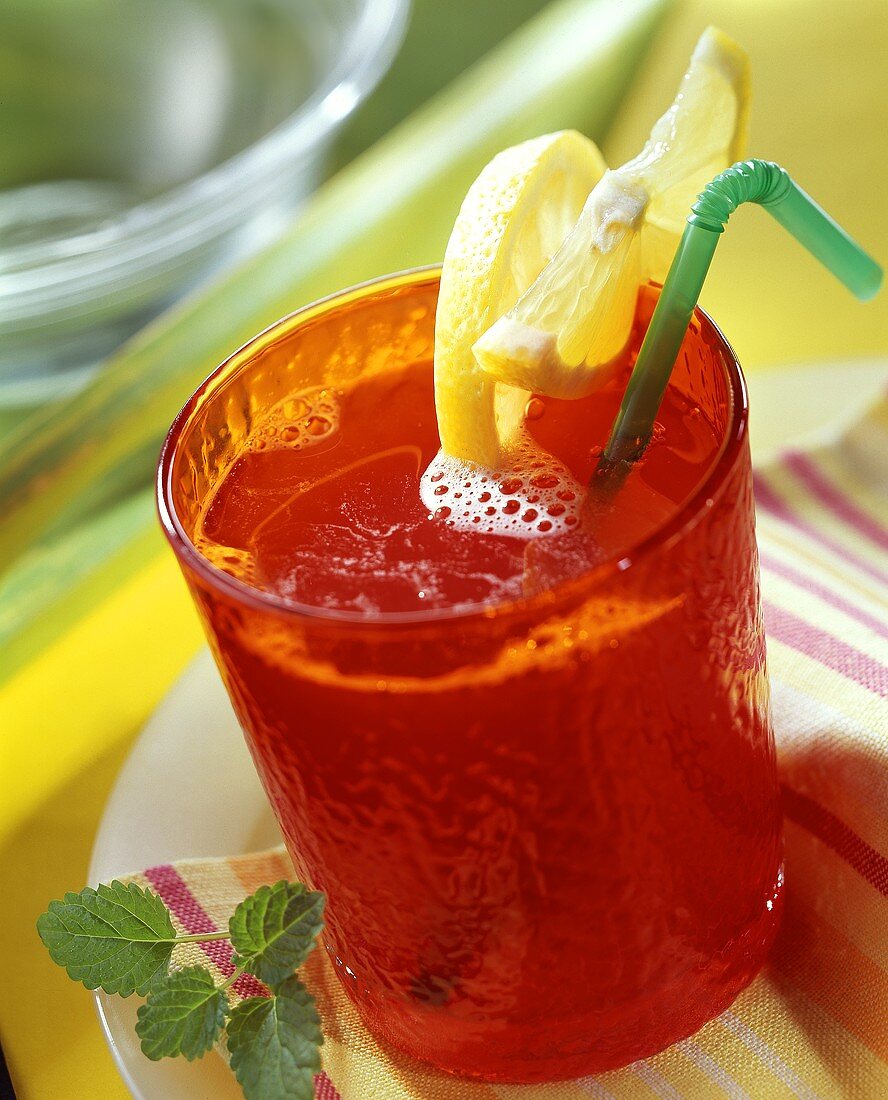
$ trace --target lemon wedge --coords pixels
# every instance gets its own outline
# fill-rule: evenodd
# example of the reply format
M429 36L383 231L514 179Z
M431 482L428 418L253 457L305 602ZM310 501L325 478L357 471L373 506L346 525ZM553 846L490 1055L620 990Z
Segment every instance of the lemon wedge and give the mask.
M435 400L442 449L451 456L491 468L499 465L508 442L522 423L527 394L522 390L502 385L480 368L471 346L494 322L512 308L554 256L576 222L590 192L607 168L596 145L576 131L563 131L530 140L502 151L485 167L465 197L445 251L436 316L435 347Z
M749 95L748 59L740 47L721 31L709 27L699 40L674 102L655 125L642 153L616 170L606 171L589 195L577 222L554 257L508 312L495 321L473 345L474 358L488 379L506 387L562 398L576 398L593 389L599 368L621 352L631 331L638 288L646 279L664 280L694 197L713 176L741 157L745 140ZM478 449L464 456L484 463L490 451Z

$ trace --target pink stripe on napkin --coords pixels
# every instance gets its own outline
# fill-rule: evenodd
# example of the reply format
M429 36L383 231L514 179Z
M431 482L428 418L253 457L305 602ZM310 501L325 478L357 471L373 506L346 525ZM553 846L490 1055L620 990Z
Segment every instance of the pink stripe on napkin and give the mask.
M806 795L792 789L785 784L781 785L784 810L787 816L810 832L839 855L884 896L888 897L888 859L872 847L834 814Z
M815 580L808 575L786 564L772 554L760 548L759 557L764 572L772 573L785 579L816 596L833 607L880 635L884 634L884 622L877 617L858 607L833 590Z
M798 530L836 555L843 564L849 564L883 584L888 583L888 574L860 558L846 546L822 532L806 519L799 515L774 491L761 474L756 474L755 479L755 500L758 507Z
M888 698L888 669L875 658L853 647L826 631L810 624L772 603L765 602L763 607L767 635L830 668L878 695Z
M872 517L866 513L834 485L828 479L809 457L798 452L792 452L784 458L785 464L805 487L809 494L817 500L842 521L883 550L888 550L888 531Z

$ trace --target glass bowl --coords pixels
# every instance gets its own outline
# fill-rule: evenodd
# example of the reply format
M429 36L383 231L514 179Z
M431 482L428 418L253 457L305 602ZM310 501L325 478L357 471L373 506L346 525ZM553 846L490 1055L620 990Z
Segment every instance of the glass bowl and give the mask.
M162 308L219 265L270 240L320 179L324 157L335 129L385 72L403 36L409 0L143 0L139 5L120 5L117 0L9 0L0 7L0 39L5 44L0 86L7 134L0 158L0 404L27 404L75 389L90 369Z

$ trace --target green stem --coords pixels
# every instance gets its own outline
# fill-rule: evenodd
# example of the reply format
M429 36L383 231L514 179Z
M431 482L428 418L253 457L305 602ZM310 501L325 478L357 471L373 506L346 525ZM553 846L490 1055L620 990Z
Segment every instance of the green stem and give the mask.
M177 936L174 941L177 944L195 942L195 943L208 942L228 939L231 933L227 930L221 930L216 932L210 933L193 934Z
M225 992L246 972L246 968L242 966L237 968L231 976L223 983L218 987L220 991Z

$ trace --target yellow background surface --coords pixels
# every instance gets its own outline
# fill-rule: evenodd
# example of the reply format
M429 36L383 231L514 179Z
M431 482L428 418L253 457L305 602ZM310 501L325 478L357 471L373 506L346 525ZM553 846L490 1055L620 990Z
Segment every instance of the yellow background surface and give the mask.
M0 805L0 931L4 945L0 1030L19 1100L114 1098L128 1096L103 1042L90 995L51 963L32 928L47 900L84 884L92 841L107 796L134 735L199 645L198 627L172 556L162 551L160 536L154 561L6 685L0 694L0 774L4 783ZM716 23L744 45L752 57L754 96L749 154L777 160L884 263L888 255L888 208L882 183L888 172L886 137L888 1L878 0L688 0L667 19L605 148L612 163L633 153L670 97L696 38L706 24ZM704 298L747 366L888 352L888 294L864 307L854 301L760 210L740 211L721 246Z
M888 0L697 0L677 4L651 51L604 147L609 163L620 163L634 153L656 115L667 107L694 40L708 22L722 28L749 52L752 71L752 98L747 155L776 161L884 265L888 262L888 202L882 200L888 161ZM735 213L720 245L700 301L718 321L746 370L762 365L888 351L888 293L863 306L854 299L761 209L748 206Z

